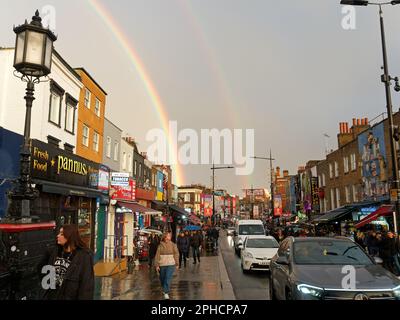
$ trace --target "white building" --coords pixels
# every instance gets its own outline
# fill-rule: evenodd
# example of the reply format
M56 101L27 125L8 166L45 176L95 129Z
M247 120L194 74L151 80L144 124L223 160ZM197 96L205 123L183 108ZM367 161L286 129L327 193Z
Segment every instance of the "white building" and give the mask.
M134 149L132 145L127 142L124 138L122 138L120 144L120 172L128 173L132 178L133 174L133 159Z
M55 50L53 56L52 70L49 76L50 81L40 83L35 85L35 100L33 101L31 127L31 138L40 140L44 142L59 142L60 148L65 148L70 149L75 148L77 139L76 140L78 116L78 109L77 107L80 95L80 91L83 86L79 76ZM13 75L14 69L13 65L14 57L14 48L0 48L0 126L17 133L23 135L26 109L24 100L26 83Z

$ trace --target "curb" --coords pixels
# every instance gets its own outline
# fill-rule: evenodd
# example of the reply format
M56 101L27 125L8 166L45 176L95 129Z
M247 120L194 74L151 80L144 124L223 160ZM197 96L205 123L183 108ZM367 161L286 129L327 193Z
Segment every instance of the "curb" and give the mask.
M223 300L236 300L236 299L231 282L228 275L225 264L223 260L222 254L221 250L219 250L218 261L220 277L220 281L222 293L223 295Z

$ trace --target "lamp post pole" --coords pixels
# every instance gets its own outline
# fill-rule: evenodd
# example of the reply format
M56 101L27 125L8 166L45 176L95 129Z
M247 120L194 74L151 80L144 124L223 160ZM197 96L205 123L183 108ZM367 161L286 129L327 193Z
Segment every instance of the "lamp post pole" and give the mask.
M235 168L231 166L219 167L215 167L215 166L214 162L213 165L211 169L213 173L212 178L212 197L213 201L212 218L212 224L214 225L216 224L215 209L215 170L231 169Z
M272 161L276 160L272 158L272 150L270 150L270 156L268 157L253 157L251 158L261 160L265 160L269 161L270 165L270 179L271 199L270 204L272 220L272 226L274 226L274 188L273 169L273 165Z

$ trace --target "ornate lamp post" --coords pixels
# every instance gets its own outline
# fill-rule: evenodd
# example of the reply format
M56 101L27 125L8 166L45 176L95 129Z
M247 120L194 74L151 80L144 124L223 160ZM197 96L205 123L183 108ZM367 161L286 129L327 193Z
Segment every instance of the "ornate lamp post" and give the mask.
M22 218L29 219L31 212L31 203L37 196L37 191L32 187L31 180L31 142L30 138L31 116L32 105L34 100L34 85L42 82L41 78L46 77L51 71L53 47L53 43L58 38L50 30L43 27L41 18L37 10L29 25L26 20L24 24L13 28L16 35L16 42L14 62L14 75L27 83L25 99L26 101L26 109L23 144L21 148L20 156L20 176L13 190L8 194L10 201L7 218L15 221Z

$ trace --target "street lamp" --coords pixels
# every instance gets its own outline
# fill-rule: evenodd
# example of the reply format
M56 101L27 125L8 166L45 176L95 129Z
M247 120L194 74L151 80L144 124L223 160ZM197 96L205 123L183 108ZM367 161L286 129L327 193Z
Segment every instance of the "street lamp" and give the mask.
M30 218L31 208L30 204L37 196L37 191L32 187L30 171L31 159L31 144L30 137L31 115L32 104L34 100L34 85L41 82L41 78L47 76L51 71L53 47L53 43L58 38L50 30L43 27L41 18L37 9L30 24L26 20L24 24L13 28L16 35L16 43L14 61L14 75L27 83L26 94L24 98L26 101L26 109L23 144L21 148L20 156L20 176L15 187L9 194L10 203L8 210L7 218L17 220L21 218Z
M213 172L212 190L213 207L212 212L212 221L215 226L216 221L215 220L215 170L232 169L234 169L235 168L231 166L219 167L215 167L214 163L213 166L211 169Z
M391 158L392 166L392 173L393 177L392 182L392 189L397 197L392 196L392 200L395 204L396 218L394 224L395 233L399 228L400 218L400 190L398 166L397 156L395 146L395 136L397 130L393 124L392 101L390 88L392 81L395 81L395 91L400 91L399 81L398 77L392 77L389 75L388 66L385 35L382 5L395 5L400 4L400 0L395 0L383 3L376 3L363 0L341 0L340 4L345 5L361 6L374 5L379 6L381 41L383 57L383 66L384 74L380 77L385 86L387 109L390 131Z

